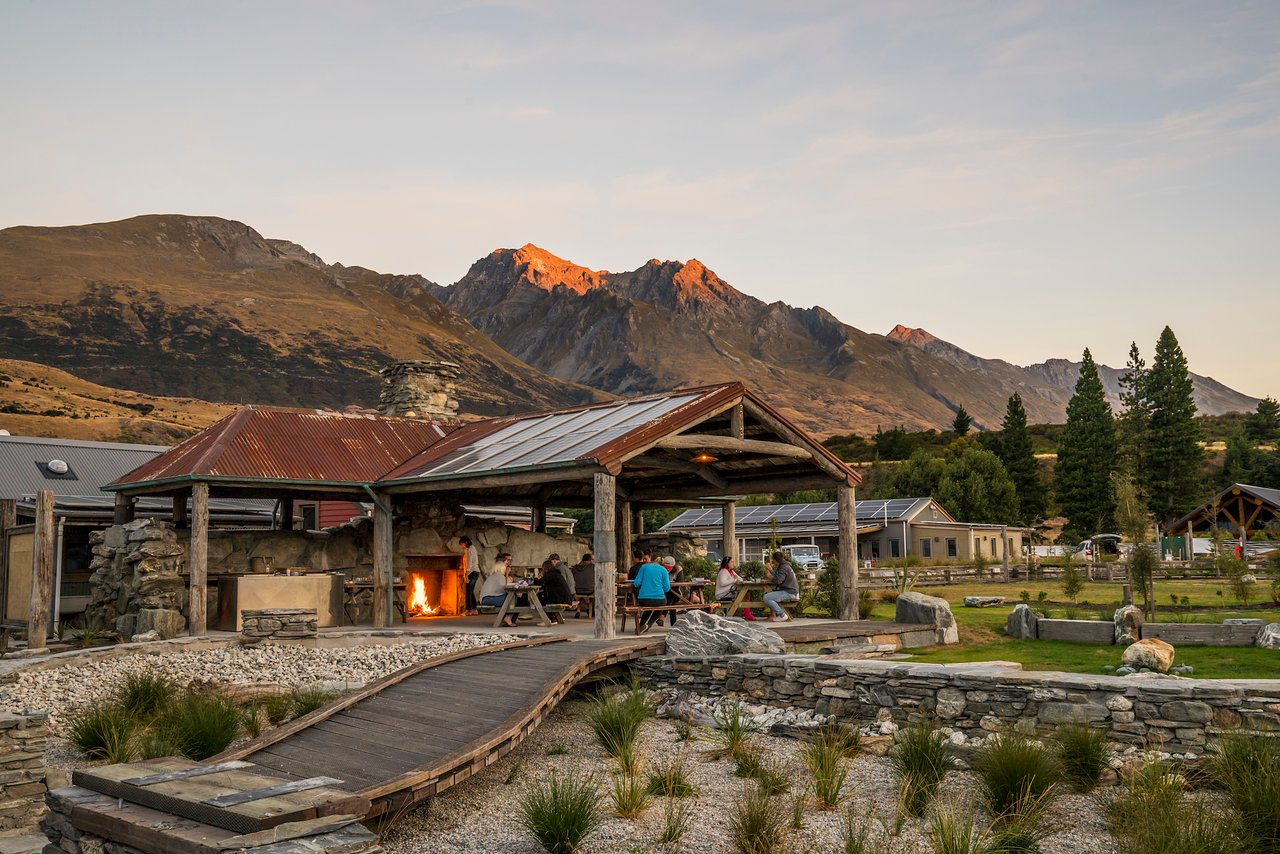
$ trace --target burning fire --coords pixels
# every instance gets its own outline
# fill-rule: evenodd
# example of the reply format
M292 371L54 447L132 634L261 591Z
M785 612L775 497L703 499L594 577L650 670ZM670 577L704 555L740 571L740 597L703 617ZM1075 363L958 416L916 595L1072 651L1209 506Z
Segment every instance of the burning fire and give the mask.
M422 576L414 575L412 579L412 593L409 598L408 605L408 612L415 616L428 616L436 613L437 609L430 606L426 595L425 580Z

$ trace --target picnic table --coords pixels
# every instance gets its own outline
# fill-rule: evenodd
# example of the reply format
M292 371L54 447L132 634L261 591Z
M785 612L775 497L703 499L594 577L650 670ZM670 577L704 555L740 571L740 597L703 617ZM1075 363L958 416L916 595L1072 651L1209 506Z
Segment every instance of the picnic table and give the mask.
M563 623L560 613L564 606L556 608L554 617L549 616L537 593L543 586L535 584L526 585L512 584L504 587L506 594L503 604L499 610L494 624L495 628L501 627L503 621L507 615L531 614L537 616L539 626L548 627L555 623ZM527 605L516 605L518 597L523 594L527 599Z
M740 611L746 608L758 608L769 609L768 604L764 602L762 597L776 588L772 582L747 581L738 584L736 595L727 606L725 614L730 617L738 615ZM792 607L798 603L794 602L782 602L784 609Z
M679 600L674 604L661 606L650 609L639 606L635 594L634 582L621 577L617 580L618 603L617 610L621 617L620 631L625 631L628 614L633 614L638 634L640 613L647 610L654 610L661 613L672 612L673 622L676 614L688 610L713 610L721 606L712 599L710 602L694 603L688 595L693 589L706 587L709 582L699 581L671 582L671 590Z

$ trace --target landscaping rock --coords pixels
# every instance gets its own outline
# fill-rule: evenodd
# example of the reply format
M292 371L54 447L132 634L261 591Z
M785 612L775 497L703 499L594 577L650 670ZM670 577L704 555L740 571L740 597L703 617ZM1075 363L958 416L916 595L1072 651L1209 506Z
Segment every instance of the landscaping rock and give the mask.
M1146 667L1161 673L1167 673L1173 663L1175 654L1174 647L1166 642L1155 639L1146 639L1136 641L1127 648L1122 657L1122 662L1131 668L1137 668Z
M898 596L896 604L895 621L899 623L914 624L927 624L935 627L937 643L954 644L959 642L958 631L954 616L948 603L943 599L914 592L908 592Z
M998 596L965 596L963 602L966 607L992 607L1001 605L1005 602L1005 598Z
M1028 604L1018 603L1013 609L1008 616L1005 629L1006 634L1012 638L1022 640L1035 639L1037 635L1037 618Z
M154 631L160 639L169 639L177 636L185 631L186 622L181 612L176 610L153 608L143 608L138 611L135 634L145 634Z
M1266 620L1259 618L1228 618L1223 620L1223 625L1250 625L1263 626L1267 624Z
M1262 628L1257 637L1255 644L1258 647L1270 649L1280 649L1280 623L1269 623Z
M666 634L667 655L681 657L701 657L753 653L781 654L785 652L785 645L778 633L766 628L752 625L740 619L723 617L702 611L689 611Z
M1114 629L1114 643L1118 645L1129 645L1139 640L1144 619L1142 609L1135 605L1128 605L1116 610L1113 617Z

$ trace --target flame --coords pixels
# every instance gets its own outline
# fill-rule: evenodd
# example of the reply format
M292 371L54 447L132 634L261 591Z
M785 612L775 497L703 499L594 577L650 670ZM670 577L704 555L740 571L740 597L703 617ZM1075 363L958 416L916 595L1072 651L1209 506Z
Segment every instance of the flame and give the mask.
M415 575L411 577L413 589L408 602L408 612L416 616L428 616L436 613L437 609L430 606L427 597L425 587L425 579L421 576Z

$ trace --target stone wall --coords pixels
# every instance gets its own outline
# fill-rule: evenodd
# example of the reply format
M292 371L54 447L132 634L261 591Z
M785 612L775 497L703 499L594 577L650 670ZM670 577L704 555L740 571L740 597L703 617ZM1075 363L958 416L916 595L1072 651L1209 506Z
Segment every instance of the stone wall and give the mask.
M879 661L830 661L808 656L739 655L720 658L649 657L636 663L639 673L657 687L675 687L710 696L727 695L773 705L811 709L853 723L932 720L974 736L1011 730L1028 734L1047 733L1065 722L1079 722L1106 728L1113 741L1138 745L1149 744L1174 752L1200 753L1219 732L1239 728L1280 737L1280 680L1202 680L1081 675L1051 672L1028 672L991 665L937 665Z
M249 640L260 640L266 638L293 639L316 637L318 630L317 610L313 608L273 608L269 609L254 609L242 611L242 636Z
M86 611L86 620L118 633L123 638L154 632L158 639L174 637L185 630L186 622L183 615L187 602L186 580L179 574L185 552L169 523L151 518L144 518L89 534L93 557L90 565L91 601Z
M442 361L408 360L390 363L379 371L383 379L378 406L379 413L385 416L398 416L456 421L460 403L455 396L461 366L455 363Z
M46 789L46 767L44 754L48 736L48 715L44 712L18 714L0 711L0 831L34 829L45 811L44 800Z

